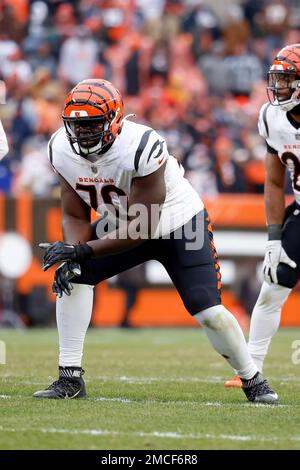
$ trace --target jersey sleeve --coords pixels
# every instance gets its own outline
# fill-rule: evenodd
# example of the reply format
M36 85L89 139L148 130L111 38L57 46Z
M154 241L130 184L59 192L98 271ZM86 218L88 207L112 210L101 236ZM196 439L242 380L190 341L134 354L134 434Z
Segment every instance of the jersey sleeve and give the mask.
M0 160L8 153L9 149L6 135L1 122L0 120Z
M269 128L267 119L267 115L268 109L270 105L269 103L265 103L260 110L259 114L258 123L258 128L260 136L266 140L268 139L269 135Z
M270 130L269 119L268 115L269 107L271 106L270 103L265 103L260 110L259 115L258 124L258 128L260 136L265 140L266 144L267 152L270 153L274 154L278 154L278 152L273 143L271 143Z
M164 139L155 131L152 129L148 129L150 130L145 131L140 140L139 144L135 153L134 161L134 165L135 177L141 177L146 176L156 171L165 163L169 156L166 143Z

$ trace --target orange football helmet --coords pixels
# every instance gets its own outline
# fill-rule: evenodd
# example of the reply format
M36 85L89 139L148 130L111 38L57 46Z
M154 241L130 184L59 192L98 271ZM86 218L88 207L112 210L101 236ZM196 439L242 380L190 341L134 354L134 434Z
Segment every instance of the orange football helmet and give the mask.
M268 98L271 104L279 106L285 111L289 111L291 110L300 103L300 44L292 44L294 45L289 45L280 50L272 63L268 73L268 84L267 88Z
M108 150L116 138L121 129L123 117L123 101L120 92L108 81L101 79L86 79L77 84L70 92L66 99L62 117L68 139L75 153L85 158L100 155Z

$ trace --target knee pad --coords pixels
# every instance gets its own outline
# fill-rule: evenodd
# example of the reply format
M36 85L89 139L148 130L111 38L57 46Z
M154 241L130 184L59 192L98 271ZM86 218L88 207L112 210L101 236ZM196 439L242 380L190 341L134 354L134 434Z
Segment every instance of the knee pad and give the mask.
M298 268L294 269L287 265L288 264L281 263L278 265L277 272L278 284L284 287L293 288L297 283L300 277L298 270Z

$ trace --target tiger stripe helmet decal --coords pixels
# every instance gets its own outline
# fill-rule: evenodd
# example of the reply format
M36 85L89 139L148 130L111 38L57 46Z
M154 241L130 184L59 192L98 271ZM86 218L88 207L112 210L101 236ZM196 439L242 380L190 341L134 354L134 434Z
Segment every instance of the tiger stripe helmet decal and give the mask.
M294 45L289 45L280 50L271 65L268 74L268 82L267 91L269 100L272 105L279 106L285 111L289 111L291 110L300 103L300 44L292 44Z
M123 101L120 92L108 81L101 79L86 79L77 84L70 92L65 100L65 104L62 116L68 138L74 152L86 158L91 154L101 154L113 143L121 129L123 117Z

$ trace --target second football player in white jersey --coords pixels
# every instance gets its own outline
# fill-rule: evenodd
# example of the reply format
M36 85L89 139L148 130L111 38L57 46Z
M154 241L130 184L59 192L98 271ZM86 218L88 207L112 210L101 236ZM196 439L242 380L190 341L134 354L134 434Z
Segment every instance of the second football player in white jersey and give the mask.
M261 372L271 339L279 327L282 308L292 289L300 279L300 44L292 44L280 50L271 65L268 75L268 90L269 102L263 105L260 111L258 125L260 135L265 139L267 148L266 159L265 204L268 234L268 239L263 267L264 281L251 318L248 349L258 368ZM290 174L295 200L291 205L285 208L285 176L286 168ZM242 386L237 377L225 383L226 386Z

